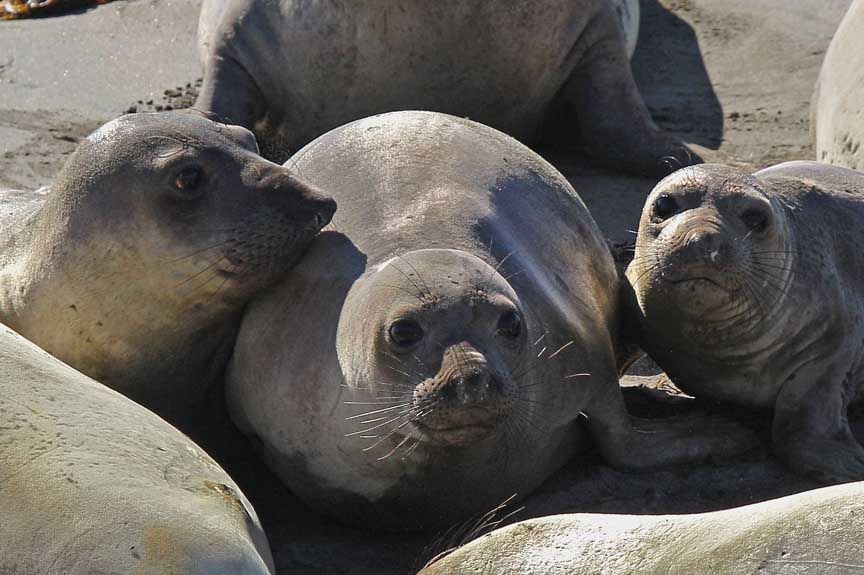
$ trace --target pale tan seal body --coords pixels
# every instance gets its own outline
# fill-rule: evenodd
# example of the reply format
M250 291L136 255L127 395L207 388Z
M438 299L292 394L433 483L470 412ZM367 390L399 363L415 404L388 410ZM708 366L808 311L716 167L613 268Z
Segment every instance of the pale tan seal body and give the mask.
M177 422L200 408L227 360L243 306L253 295L272 283L291 266L314 234L328 221L335 207L332 201L296 178L289 170L258 157L254 136L243 128L221 124L191 112L127 115L105 125L81 143L48 191L27 198L21 193L4 192L0 217L0 320L68 364Z
M502 133L468 120L427 112L401 112L372 117L336 129L307 146L287 164L310 181L334 190L341 208L330 231L324 231L286 281L250 306L239 333L226 384L233 419L242 431L259 440L268 464L302 499L344 521L403 530L446 525L493 506L514 493L525 496L582 448L580 412L585 415L589 432L611 465L634 470L701 457L731 448L738 437L729 429L716 441L707 441L701 433L662 424L643 434L633 429L619 392L614 351L618 319L616 271L604 239L588 211L565 178L533 152Z
M864 545L860 542L864 528L864 483L853 483L819 489L734 509L701 514L652 516L580 514L550 516L521 522L495 531L466 545L421 571L421 575L488 575L506 573L526 575L735 575L755 573L767 575L851 575L864 572Z
M864 450L849 431L846 406L861 393L864 370L864 255L859 247L864 241L864 173L813 162L789 162L750 174L739 169L716 165L686 168L661 181L648 198L640 224L635 256L626 273L635 296L634 322L640 326L640 343L680 388L695 396L773 409L773 443L775 451L791 468L825 482L864 480Z
M375 114L399 110L431 110L470 118L501 130L527 143L536 143L550 125L571 143L581 143L595 160L613 169L664 174L674 167L698 161L698 157L656 128L639 94L631 72L627 49L634 45L638 22L638 3L603 0L527 0L516 7L496 1L426 0L374 1L345 3L332 0L209 0L203 3L198 40L206 77L196 107L218 113L255 131L269 157L283 159L316 137L347 122Z
M817 160L856 169L864 169L864 1L854 0L851 4L832 40L824 59L814 94L811 112L811 129L815 142Z
M149 411L64 364L0 324L0 498L4 504L0 536L0 572L21 575L268 575L274 571L267 542L253 508L228 475L193 442Z

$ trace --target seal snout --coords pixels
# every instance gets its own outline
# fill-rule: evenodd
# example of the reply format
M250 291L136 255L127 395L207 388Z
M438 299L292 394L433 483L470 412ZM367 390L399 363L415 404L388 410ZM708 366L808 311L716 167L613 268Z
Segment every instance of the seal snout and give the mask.
M318 188L298 178L289 169L274 165L273 169L262 175L258 185L260 190L274 195L277 201L283 205L286 213L290 215L291 219L303 225L306 230L315 234L330 222L337 209L336 201Z
M453 445L470 443L488 436L493 432L506 406L502 381L489 364L485 356L468 343L464 342L450 347L445 351L440 370L436 375L421 382L414 390L414 400L417 404L430 406L431 411L422 421L421 429L428 438L436 442Z

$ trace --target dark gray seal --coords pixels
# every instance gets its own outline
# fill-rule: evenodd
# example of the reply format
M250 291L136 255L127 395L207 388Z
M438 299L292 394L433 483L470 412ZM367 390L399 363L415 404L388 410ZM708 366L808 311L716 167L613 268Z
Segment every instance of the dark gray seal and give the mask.
M686 168L666 178L651 192L642 215L635 256L627 271L633 294L634 323L640 326L640 344L678 386L692 395L774 410L773 445L777 454L793 469L827 483L864 479L864 449L851 434L845 410L861 391L864 374L864 256L858 246L864 241L864 173L811 162L789 162L751 174L739 169L717 165Z
M388 113L352 123L316 139L286 164L309 181L335 191L340 209L330 231L324 231L285 281L251 305L243 321L225 385L234 423L260 443L266 460L288 486L309 503L344 521L399 530L430 528L450 523L491 507L513 494L526 495L583 447L580 415L607 462L634 471L737 449L741 433L708 421L695 433L691 422L678 427L664 422L633 429L619 390L615 354L619 316L616 269L600 230L566 179L535 153L499 131L471 121L429 112Z
M633 2L541 0L522 1L518 6L487 0L479 2L410 0L343 3L333 0L312 3L293 0L209 0L204 2L199 28L200 53L205 67L205 80L195 107L211 110L255 131L269 156L280 159L329 130L355 119L396 110L431 110L465 117L490 125L528 143L537 142L547 121L572 142L581 142L595 160L613 169L665 174L673 167L698 162L698 157L655 127L633 79L622 29L636 35Z
M227 363L243 307L250 298L277 280L295 262L313 236L328 222L335 208L334 202L296 177L292 171L260 158L253 135L244 128L218 123L191 111L126 115L105 125L80 144L47 192L39 194L3 193L0 220L0 321L74 367L178 423L182 416L201 415L200 408Z

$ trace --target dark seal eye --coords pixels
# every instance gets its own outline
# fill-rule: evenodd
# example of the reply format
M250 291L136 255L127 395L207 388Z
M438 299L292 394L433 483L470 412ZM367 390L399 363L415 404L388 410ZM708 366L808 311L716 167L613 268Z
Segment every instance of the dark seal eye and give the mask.
M765 230L768 224L768 217L763 211L757 210L746 210L741 216L741 218L746 227L752 232L759 233Z
M403 319L393 322L390 326L388 332L391 342L398 347L406 349L414 346L420 342L424 334L422 328L415 320L407 319Z
M664 194L660 196L655 200L654 209L656 216L662 219L667 219L678 211L678 203L673 197Z
M198 191L201 186L203 179L203 172L199 166L186 166L175 176L174 185L176 189L187 194L193 194Z
M497 329L498 333L510 339L515 339L519 337L521 333L522 323L520 316L515 310L504 312L499 319Z

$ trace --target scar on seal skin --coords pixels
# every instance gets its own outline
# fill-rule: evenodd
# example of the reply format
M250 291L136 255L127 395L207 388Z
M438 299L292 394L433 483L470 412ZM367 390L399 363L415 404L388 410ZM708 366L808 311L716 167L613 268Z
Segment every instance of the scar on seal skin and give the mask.
M864 173L813 162L788 162L753 173L717 164L686 168L662 180L649 196L642 214L634 258L627 271L630 287L630 314L639 329L638 342L681 389L694 396L774 410L772 440L775 453L794 470L828 484L864 479L864 448L851 433L846 408L860 397L864 375L864 250Z

